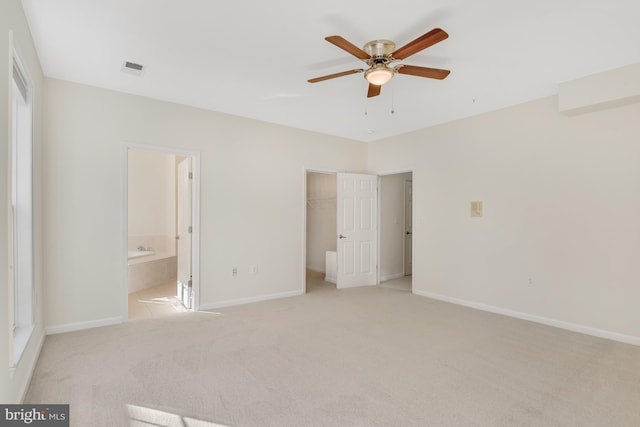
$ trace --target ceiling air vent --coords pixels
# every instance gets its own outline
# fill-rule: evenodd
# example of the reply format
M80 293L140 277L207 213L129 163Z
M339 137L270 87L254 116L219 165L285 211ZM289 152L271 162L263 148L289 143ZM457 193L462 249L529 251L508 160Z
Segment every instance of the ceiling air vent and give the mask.
M142 74L144 67L143 65L136 63L128 61L125 61L122 66L121 71L130 74L134 75L139 76Z

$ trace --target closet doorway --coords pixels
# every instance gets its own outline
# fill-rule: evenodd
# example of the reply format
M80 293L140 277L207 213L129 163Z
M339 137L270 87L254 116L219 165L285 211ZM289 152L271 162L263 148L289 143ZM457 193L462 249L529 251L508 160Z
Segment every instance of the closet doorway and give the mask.
M305 245L305 271L317 287L341 289L358 286L372 286L377 284L378 276L377 264L378 252L377 213L378 177L374 175L351 173L333 173L305 171L305 210L306 214Z
M306 178L306 292L312 292L336 288L337 272L336 247L337 223L337 173L325 172L306 171Z

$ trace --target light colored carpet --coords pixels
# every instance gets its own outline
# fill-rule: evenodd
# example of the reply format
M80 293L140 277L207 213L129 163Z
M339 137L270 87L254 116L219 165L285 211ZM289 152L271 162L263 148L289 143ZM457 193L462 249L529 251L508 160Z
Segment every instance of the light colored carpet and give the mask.
M337 291L333 285L316 280L303 296L224 309L216 313L184 313L119 325L47 337L25 402L32 403L70 403L72 426L79 426L265 426L638 426L640 421L640 348L436 301L388 288L360 288Z

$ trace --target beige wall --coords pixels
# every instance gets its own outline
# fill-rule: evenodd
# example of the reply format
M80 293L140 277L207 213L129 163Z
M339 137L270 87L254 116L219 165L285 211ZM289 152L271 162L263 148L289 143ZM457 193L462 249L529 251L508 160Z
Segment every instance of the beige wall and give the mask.
M41 130L42 116L42 85L43 79L41 69L26 22L20 0L6 0L2 2L0 17L0 101L0 176L0 284L0 326L0 403L16 403L21 400L28 384L43 337L43 325L42 310L43 300L42 277L42 231L41 227L42 211L41 195L42 167L42 134ZM9 277L8 260L8 197L8 159L9 113L8 108L10 96L8 90L11 86L10 63L11 53L9 32L12 32L13 46L19 53L34 85L34 258L35 268L34 272L35 286L35 329L31 338L17 367L9 369L9 339L8 288L6 284Z
M45 270L47 297L46 326L59 330L65 325L104 320L116 320L122 314L124 301L122 247L123 221L123 142L174 148L199 152L201 164L201 304L207 306L271 295L284 295L303 291L304 169L366 171L366 144L236 117L51 79L45 79L45 127L47 131L45 158ZM250 274L250 265L257 265L258 274ZM238 277L232 277L232 267L238 267Z
M591 332L606 331L640 344L640 285L640 264L637 259L640 252L640 104L569 117L557 113L557 97L552 97L434 127L371 144L369 148L369 167L372 172L414 169L414 292L542 320L551 320L563 326L580 325ZM473 200L484 201L484 217L470 218L469 203Z

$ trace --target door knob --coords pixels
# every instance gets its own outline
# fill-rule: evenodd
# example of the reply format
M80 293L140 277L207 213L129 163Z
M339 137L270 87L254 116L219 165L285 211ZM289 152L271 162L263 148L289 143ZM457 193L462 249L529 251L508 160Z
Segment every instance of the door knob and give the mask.
M348 237L342 235L341 233L338 237L340 238L338 239L344 239Z
M412 232L408 231L406 231L406 235L412 235Z

